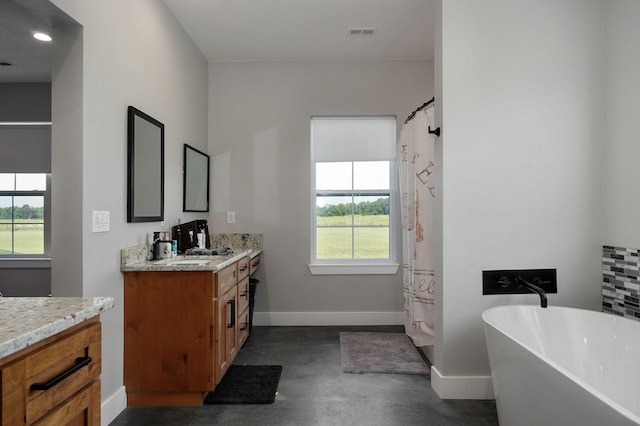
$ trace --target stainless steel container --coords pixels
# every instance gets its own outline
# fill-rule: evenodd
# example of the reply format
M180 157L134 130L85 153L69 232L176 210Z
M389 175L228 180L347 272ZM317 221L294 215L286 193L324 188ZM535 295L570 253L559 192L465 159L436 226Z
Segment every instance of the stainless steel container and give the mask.
M158 242L158 258L160 259L164 259L172 257L172 242L170 241L162 241Z

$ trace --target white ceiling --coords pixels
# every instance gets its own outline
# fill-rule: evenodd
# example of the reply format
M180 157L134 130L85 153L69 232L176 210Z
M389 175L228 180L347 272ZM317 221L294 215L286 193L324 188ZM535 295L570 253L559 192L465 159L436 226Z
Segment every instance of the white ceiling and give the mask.
M433 28L434 0L163 0L205 56L210 61L389 60L414 60L433 59ZM60 21L73 21L47 0L0 0L0 62L9 62L12 66L0 66L0 83L50 82L52 46L32 39L32 31L49 29ZM349 28L376 28L376 35L367 37L349 37Z
M52 45L35 40L32 36L33 31L49 31L50 27L45 16L38 15L24 6L9 0L0 0L0 62L12 65L0 65L0 82L50 82Z
M0 66L0 83L45 83L51 81L52 56L53 48L52 43L42 42L33 38L33 33L39 31L51 34L54 28L77 26L77 23L48 0L0 0L0 63L7 63L11 65Z
M434 0L163 0L207 59L211 61L348 60L412 60L433 59L433 30ZM349 28L376 28L376 35L372 37L349 37Z

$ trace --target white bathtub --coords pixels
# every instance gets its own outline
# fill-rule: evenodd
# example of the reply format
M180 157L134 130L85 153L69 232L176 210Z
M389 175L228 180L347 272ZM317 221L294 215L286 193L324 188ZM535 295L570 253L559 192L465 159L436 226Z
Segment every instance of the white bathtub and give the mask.
M640 322L599 312L551 306L545 309L535 306L501 306L486 310L482 315L500 426L551 425L640 425Z

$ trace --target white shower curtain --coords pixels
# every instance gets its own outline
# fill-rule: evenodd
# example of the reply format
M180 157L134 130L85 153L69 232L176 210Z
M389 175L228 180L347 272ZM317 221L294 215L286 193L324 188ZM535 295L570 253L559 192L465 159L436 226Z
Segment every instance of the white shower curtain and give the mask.
M434 159L434 135L428 133L428 127L434 128L434 108L432 103L423 110L416 113L413 119L402 126L398 147L399 180L401 195L403 262L403 280L405 332L413 341L416 346L426 346L434 344L434 259L433 208L436 191L433 181L435 168Z

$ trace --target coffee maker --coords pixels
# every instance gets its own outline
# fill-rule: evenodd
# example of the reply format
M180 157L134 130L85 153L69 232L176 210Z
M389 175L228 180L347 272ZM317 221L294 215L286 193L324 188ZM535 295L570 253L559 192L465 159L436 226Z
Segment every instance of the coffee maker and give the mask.
M198 234L205 233L205 248L211 248L210 239L207 220L198 219L196 220L177 225L172 227L172 238L177 241L178 247L178 253L183 253L188 249L198 247Z

